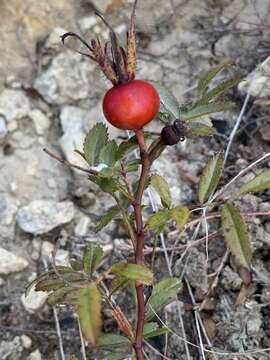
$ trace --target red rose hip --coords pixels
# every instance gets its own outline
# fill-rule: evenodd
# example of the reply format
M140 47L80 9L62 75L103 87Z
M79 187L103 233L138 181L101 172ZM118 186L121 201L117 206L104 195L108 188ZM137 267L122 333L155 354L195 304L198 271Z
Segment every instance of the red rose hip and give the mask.
M117 85L108 90L103 99L103 111L106 118L113 126L122 129L137 130L142 128L143 126L152 121L158 112L160 105L160 99L155 87L146 81L140 80L133 80L128 83Z

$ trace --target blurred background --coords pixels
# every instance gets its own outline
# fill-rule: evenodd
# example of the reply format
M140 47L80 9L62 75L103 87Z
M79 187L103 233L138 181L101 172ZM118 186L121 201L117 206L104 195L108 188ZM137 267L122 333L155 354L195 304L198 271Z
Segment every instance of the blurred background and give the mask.
M60 247L57 256L57 263L66 264L70 253L80 255L85 244L89 242L103 244L109 262L113 255L121 259L121 247L126 240L123 230L113 223L98 235L93 230L99 218L111 205L111 200L98 192L87 180L84 175L63 166L42 151L44 147L77 164L81 162L73 150L81 148L84 135L97 121L104 121L101 109L102 97L109 84L100 73L94 63L61 45L59 36L68 31L75 31L87 39L98 36L103 42L108 40L108 31L94 14L95 9L105 14L123 41L128 27L132 1L112 0L0 0L0 188L0 360L82 359L81 344L77 321L71 309L53 309L45 304L46 296L42 293L34 293L26 300L23 294L26 284L50 264L50 255L57 240ZM158 81L172 91L178 100L184 102L194 99L198 75L214 65L231 59L237 66L236 72L248 78L228 95L236 104L235 110L212 118L217 133L212 139L188 141L166 151L163 157L157 162L156 169L166 175L177 205L196 202L196 187L203 165L214 152L225 149L232 129L245 101L248 103L229 155L224 183L257 158L270 149L269 97L270 93L269 78L270 62L265 61L270 53L270 0L139 0L137 15L138 45L139 53L138 78ZM269 287L270 269L269 255L270 237L269 216L249 220L254 252L254 280L256 287L247 304L235 308L235 302L241 287L241 280L228 261L221 276L219 294L213 306L201 316L210 342L217 348L231 352L270 347L270 291ZM156 350L149 353L149 359L161 359L166 344L166 359L201 359L202 355L196 347L188 346L180 339L186 335L189 341L199 344L193 312L184 309L184 326L180 325L178 310L190 301L182 298L167 308L166 322L180 336L170 335L168 341L161 336L152 344ZM209 279L204 265L206 261L204 247L190 249L186 274L198 301L207 288ZM248 195L239 205L242 211L266 211L270 209L269 191L262 194ZM208 274L216 270L224 252L224 245L221 238L210 249ZM160 274L168 274L166 262L161 254L156 262ZM176 253L172 271L178 276L181 272L180 253ZM249 355L253 359L270 359L267 353ZM104 313L106 330L114 328L108 315ZM127 136L123 132L110 128L111 135L118 137ZM241 355L234 356L216 355L217 359L241 359ZM97 358L87 347L87 359ZM160 125L152 123L149 129L157 131ZM173 244L176 239L168 237L168 244ZM266 161L260 168L269 167ZM186 243L186 237L179 242Z

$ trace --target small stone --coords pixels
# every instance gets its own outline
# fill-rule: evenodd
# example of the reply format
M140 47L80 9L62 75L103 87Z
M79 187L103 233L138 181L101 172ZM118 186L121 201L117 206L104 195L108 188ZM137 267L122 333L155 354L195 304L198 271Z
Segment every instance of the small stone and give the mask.
M17 214L17 222L21 229L29 233L35 234L35 235L47 233L58 226L65 224L69 222L73 219L74 213L74 206L72 202L68 201L58 202L51 200L35 200L28 205L20 208Z
M96 16L86 16L88 17L83 17L77 21L81 30L82 31L84 32L90 29L98 23L98 20Z
M246 322L247 334L250 335L256 335L259 331L261 327L263 322L262 319L262 315L260 310L259 305L256 301L252 300L246 304L249 309L251 310L248 315L247 324Z
M242 282L241 278L239 277L237 273L232 270L229 266L226 266L223 271L222 274L222 278L221 282L223 286L226 290L238 290L241 288Z
M261 63L254 71L249 74L245 80L239 83L238 88L240 92L245 93L249 91L251 95L256 97L259 96L260 98L266 100L260 100L260 105L263 102L269 103L270 86L269 85L270 63L270 57L269 57Z
M29 117L33 120L37 134L40 135L44 135L49 128L50 126L50 121L46 115L38 109L34 109L29 113Z
M52 30L47 39L45 42L44 47L45 50L51 50L55 51L60 49L61 48L62 48L61 38L60 37L67 32L65 29L58 27L57 27Z
M0 115L2 115L8 122L13 120L20 119L27 116L29 114L30 110L30 104L29 100L23 91L14 90L10 89L5 89L0 95Z
M12 238L14 235L15 215L17 211L19 203L19 201L12 197L8 195L4 194L0 194L0 231L1 237L6 238Z
M9 121L7 124L7 128L8 132L12 133L13 132L17 130L18 128L18 122L15 120L11 120L13 121Z
M175 274L180 277L185 266L185 276L189 279L190 285L196 289L201 289L205 294L208 289L208 279L206 271L206 258L205 253L201 252L196 248L192 248L188 254L188 266L186 266L184 261L180 259L175 264Z
M19 272L25 269L29 265L28 261L24 258L16 255L2 248L0 248L0 274L5 275L16 272Z
M25 309L28 313L33 314L40 310L44 305L46 302L48 296L48 292L39 291L35 291L34 287L32 287L26 297L25 294L22 294L21 299L23 305Z
M76 226L74 230L75 235L79 237L82 237L87 235L88 230L90 223L91 222L89 217L87 216L82 216Z
M84 120L89 116L87 111L73 106L65 106L62 110L60 116L61 123L64 134L60 139L59 142L67 160L79 166L85 166L85 161L81 158L82 157L73 150L82 150L84 138L87 132L84 129Z
M1 115L0 118L0 140L4 139L8 131L6 125L4 118Z
M27 349L31 348L32 344L32 339L28 336L24 334L24 335L21 336L21 340L22 346L26 349Z
M37 350L36 350L30 354L28 358L26 359L29 360L42 360L42 356L38 348Z
M0 277L0 287L2 287L5 283L4 279Z
M93 94L93 90L91 78L94 68L94 64L87 59L87 62L81 56L81 58L75 53L71 51L67 51L64 53L60 53L53 59L51 64L48 69L43 72L39 77L37 77L34 83L34 87L48 103L60 105L72 102L89 97L89 93Z

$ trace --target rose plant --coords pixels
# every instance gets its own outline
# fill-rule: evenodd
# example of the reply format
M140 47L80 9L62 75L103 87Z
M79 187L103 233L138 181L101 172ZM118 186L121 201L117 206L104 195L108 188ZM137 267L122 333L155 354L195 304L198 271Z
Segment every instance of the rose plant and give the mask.
M198 100L180 107L174 96L162 86L154 82L136 79L137 54L136 49L135 14L136 2L135 0L125 51L121 45L114 31L101 14L97 14L110 30L110 42L103 47L98 39L89 43L77 34L70 32L62 36L63 44L69 36L77 39L86 47L87 52L79 52L97 63L105 75L112 83L112 87L105 93L103 101L103 112L108 122L120 129L134 131L134 136L119 143L109 138L106 126L102 123L98 123L87 133L82 150L76 150L84 159L87 167L81 168L64 160L59 160L64 164L78 168L86 173L89 180L97 185L99 189L114 198L115 204L102 218L96 226L96 231L100 231L112 221L119 220L125 228L134 254L125 261L116 263L111 266L100 265L104 254L100 245L86 245L82 259L73 259L68 266L56 266L53 260L52 269L41 274L27 288L34 286L36 290L49 292L48 300L50 304L70 304L75 306L85 340L90 344L105 352L104 359L124 359L129 356L140 360L144 359L143 343L147 339L164 334L171 330L154 320L164 307L176 298L181 289L181 281L177 278L169 277L157 282L144 252L145 242L152 235L166 231L167 223L172 225L181 232L193 216L190 212L193 204L173 207L171 194L167 181L160 175L151 171L152 164L162 153L167 146L175 145L184 139L213 135L213 128L208 114L226 111L232 107L232 103L224 100L224 93L239 82L239 78L231 78L211 87L211 82L219 73L232 64L226 63L217 66L201 76L198 83ZM199 206L209 213L215 211L221 213L221 224L225 240L230 250L236 266L244 282L244 286L248 286L251 280L250 272L251 254L250 243L243 218L234 204L233 199L224 197L223 187L216 192L222 173L224 162L224 155L218 152L205 166L200 180L198 194ZM120 292L124 296L126 289L134 289L134 299L137 310L132 319L118 306L116 294ZM240 196L252 191L260 191L270 186L269 171L260 175L241 188L238 194ZM160 196L162 207L155 213L149 215L148 207L143 204L144 191L151 185ZM108 307L119 328L119 334L104 334L102 330L102 307ZM160 134L154 135L144 130L144 126L150 122L160 120L165 124ZM140 158L134 156L134 149L139 149ZM47 150L48 154L58 159Z

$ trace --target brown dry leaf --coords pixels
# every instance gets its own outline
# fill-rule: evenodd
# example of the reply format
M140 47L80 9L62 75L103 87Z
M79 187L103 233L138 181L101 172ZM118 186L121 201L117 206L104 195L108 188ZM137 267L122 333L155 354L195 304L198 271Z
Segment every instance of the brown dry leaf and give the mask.
M134 336L131 324L130 323L123 312L122 311L119 307L115 307L112 311L112 314L116 321L119 327L130 339L134 339Z
M203 318L203 323L206 330L208 336L210 340L213 340L216 336L218 331L215 323L211 318L205 318L204 320Z
M249 297L255 293L256 289L256 285L254 284L250 284L249 286L245 286L245 285L242 286L237 298L235 305L240 305L244 304L248 297Z

